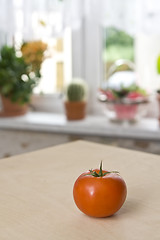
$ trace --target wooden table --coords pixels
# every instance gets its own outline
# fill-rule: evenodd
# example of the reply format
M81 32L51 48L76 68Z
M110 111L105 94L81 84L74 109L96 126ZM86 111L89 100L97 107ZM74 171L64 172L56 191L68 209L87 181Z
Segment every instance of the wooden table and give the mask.
M160 240L160 158L159 156L121 149L113 147L81 141L75 142L63 145L13 157L6 159L0 160L0 240L83 240L89 240L93 239L104 240ZM101 219L92 218L85 215L78 210L73 201L72 192L73 184L76 179L82 172L91 168L98 167L101 160L103 160L103 166L108 170L119 170L126 182L128 187L128 194L126 202L119 212L112 217Z

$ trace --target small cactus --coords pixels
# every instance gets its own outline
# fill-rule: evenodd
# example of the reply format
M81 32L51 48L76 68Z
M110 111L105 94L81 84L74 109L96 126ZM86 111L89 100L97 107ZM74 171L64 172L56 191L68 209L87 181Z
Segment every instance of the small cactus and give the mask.
M86 95L87 87L84 81L82 80L76 80L74 81L68 85L66 92L68 102L69 101L75 102L82 101L85 99Z

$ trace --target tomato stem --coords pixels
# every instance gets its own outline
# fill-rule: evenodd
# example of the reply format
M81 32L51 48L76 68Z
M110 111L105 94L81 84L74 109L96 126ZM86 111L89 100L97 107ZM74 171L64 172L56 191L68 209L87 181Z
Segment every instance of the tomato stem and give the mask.
M88 175L92 175L94 177L102 177L110 173L115 173L119 174L119 172L117 171L108 171L103 173L102 166L102 161L101 161L100 165L100 169L98 174L97 172L92 170L91 168L89 171L91 173L85 174Z

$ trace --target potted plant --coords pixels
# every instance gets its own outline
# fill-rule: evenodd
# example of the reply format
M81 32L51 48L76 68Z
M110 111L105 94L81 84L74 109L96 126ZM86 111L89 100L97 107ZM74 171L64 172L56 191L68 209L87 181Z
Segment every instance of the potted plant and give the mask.
M143 103L147 103L148 101L148 97L146 91L135 84L133 84L125 88L122 85L120 89L113 89L109 88L105 89L100 89L101 94L101 98L99 99L104 99L102 100L108 103L109 109L114 111L117 119L120 120L134 120L138 112L138 106Z
M0 53L0 92L2 105L2 109L0 115L1 116L17 116L22 115L26 113L28 108L28 103L30 102L30 98L33 91L33 89L37 84L39 77L37 77L35 73L32 72L32 66L29 62L27 63L24 58L23 56L19 57L18 58L17 53L15 47L10 47L5 45L1 48Z
M73 82L72 82L67 86L66 91L65 109L67 118L69 120L79 120L85 118L86 110L86 102L87 90L87 86L84 80L80 79L74 79Z

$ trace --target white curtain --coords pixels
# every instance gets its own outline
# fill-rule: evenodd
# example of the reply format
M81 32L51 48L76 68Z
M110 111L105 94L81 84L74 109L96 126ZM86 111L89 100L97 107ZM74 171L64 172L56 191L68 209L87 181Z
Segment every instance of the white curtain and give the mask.
M97 21L100 25L107 26L114 26L118 28L126 31L132 34L142 33L151 34L156 34L160 33L160 0L97 0L85 0L84 3L84 11L85 17L92 17L93 13L97 17Z
M14 10L13 1L11 0L0 0L0 45L3 44L8 41L9 44L10 42L11 44L14 33L15 27L15 18L13 8Z
M15 33L22 34L23 40L38 39L44 37L52 36L56 35L57 36L62 34L64 26L64 19L63 14L64 10L64 2L61 0L0 0L0 44L7 43L11 43L15 37Z
M94 21L98 21L99 25L108 26L114 26L133 34L139 32L143 32L149 34L156 34L160 32L160 4L159 0L0 0L0 44L5 41L11 42L13 39L14 32L22 32L23 37L25 40L39 38L43 36L56 36L61 35L65 26L69 26L73 28L77 28L81 25L82 19L87 18L93 20L93 14L94 16Z

